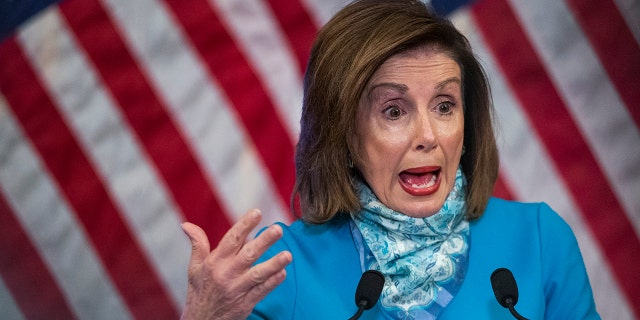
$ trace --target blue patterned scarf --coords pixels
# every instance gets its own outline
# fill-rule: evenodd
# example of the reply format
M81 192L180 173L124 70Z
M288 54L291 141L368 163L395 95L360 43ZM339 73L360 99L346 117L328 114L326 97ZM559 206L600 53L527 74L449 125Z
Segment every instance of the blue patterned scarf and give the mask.
M393 319L435 319L458 291L466 274L468 263L469 235L469 223L464 218L466 180L461 169L458 169L453 188L439 212L427 218L414 218L392 210L380 202L367 185L361 182L357 184L359 196L363 209L356 214L352 214L352 232L361 257L362 270L375 269L381 271L386 278L380 301L387 316Z

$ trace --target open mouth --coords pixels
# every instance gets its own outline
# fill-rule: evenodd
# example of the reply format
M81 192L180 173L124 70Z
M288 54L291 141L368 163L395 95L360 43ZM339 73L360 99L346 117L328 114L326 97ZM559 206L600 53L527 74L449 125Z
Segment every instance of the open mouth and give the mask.
M423 196L435 193L438 189L441 181L440 177L441 169L440 167L422 167L420 168L415 168L403 171L399 175L399 181L402 188L408 193L415 196Z

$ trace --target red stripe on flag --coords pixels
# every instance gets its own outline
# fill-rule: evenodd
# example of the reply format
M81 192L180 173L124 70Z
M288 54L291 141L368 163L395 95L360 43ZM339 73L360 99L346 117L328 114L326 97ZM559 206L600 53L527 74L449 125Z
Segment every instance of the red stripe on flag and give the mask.
M277 18L283 31L295 53L301 74L305 71L310 52L311 47L317 33L317 29L308 13L299 1L295 0L267 0Z
M0 88L29 138L41 156L48 170L55 178L58 185L73 208L79 221L83 224L103 264L135 317L159 319L178 317L178 313L146 257L133 238L102 183L59 113L23 54L13 39L3 42L0 48L0 61L4 61L0 72Z
M47 318L64 319L74 319L74 315L59 287L20 223L13 214L2 193L0 191L0 253L0 274L26 319L43 319Z
M212 243L217 243L231 225L213 191L214 187L209 185L201 168L194 158L190 148L166 111L165 107L149 85L146 77L139 68L100 3L94 0L78 0L64 2L59 7L91 60L137 135L146 152L154 162L183 213L188 220L197 224L207 232Z
M475 4L472 9L472 13L490 49L493 53L509 83L529 117L558 169L582 212L583 216L602 248L614 273L636 313L640 315L640 277L637 277L637 267L640 263L640 242L612 189L567 110L540 60L508 4L503 0L484 0Z
M205 63L212 78L216 78L238 114L261 157L264 164L276 186L284 203L288 203L294 183L295 175L293 160L293 143L286 132L285 128L263 86L233 39L227 31L208 2L203 0L186 1L170 0L167 3L188 34L192 44L198 51Z
M572 9L596 53L633 118L637 126L640 126L640 47L613 1L569 0L568 3Z

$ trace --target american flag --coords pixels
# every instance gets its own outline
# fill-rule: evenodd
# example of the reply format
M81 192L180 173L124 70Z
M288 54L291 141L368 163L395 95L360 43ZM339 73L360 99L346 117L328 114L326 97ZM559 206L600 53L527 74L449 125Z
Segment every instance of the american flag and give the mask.
M287 206L294 179L293 151L297 138L302 95L301 80L312 41L319 27L344 5L345 0L71 0L50 4L51 0L0 1L0 223L0 317L4 319L177 319L185 302L190 245L179 224L187 220L203 226L213 243L249 208L260 207L265 217L263 225L295 219ZM495 194L508 199L548 202L572 226L581 248L599 311L604 319L633 319L640 316L640 104L640 0L481 0L452 9L452 2L433 1L467 35L490 77L497 114L501 170Z

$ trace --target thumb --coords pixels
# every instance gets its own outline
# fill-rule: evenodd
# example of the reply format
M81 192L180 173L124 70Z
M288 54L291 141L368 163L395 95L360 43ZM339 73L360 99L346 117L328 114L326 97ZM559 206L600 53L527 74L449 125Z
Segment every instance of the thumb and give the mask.
M202 263L209 254L210 252L210 244L206 234L203 229L196 225L192 223L188 222L184 222L181 226L182 226L183 231L189 238L191 242L192 249L191 258L189 264L191 266Z

